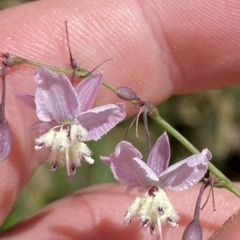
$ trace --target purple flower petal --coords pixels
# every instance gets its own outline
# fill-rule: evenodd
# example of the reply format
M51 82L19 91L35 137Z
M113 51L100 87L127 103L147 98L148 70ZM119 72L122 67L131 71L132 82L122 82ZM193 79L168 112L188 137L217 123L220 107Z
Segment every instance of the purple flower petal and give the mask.
M201 153L193 155L184 160L180 161L166 169L165 171L160 174L159 179L160 183L162 187L167 187L171 189L178 190L183 190L188 188L193 185L197 182L203 177L206 172L208 168L207 163L212 157L211 153L208 149L204 149Z
M158 176L168 167L170 158L170 145L167 133L165 131L157 140L155 144L151 150L147 161L148 166L154 171L157 175Z
M0 162L1 162L7 158L11 151L12 145L12 138L9 126L7 121L5 120L1 120L0 123Z
M76 86L75 90L77 94L80 103L80 111L83 112L84 112L90 109L91 108L98 93L102 84L103 73L101 71L100 73L94 74L89 77L85 79Z
M30 130L35 131L37 131L39 135L41 135L45 133L58 124L55 121L47 122L38 121L36 122L31 126Z
M79 103L77 95L75 91L68 78L64 75L60 73L56 74L49 70L45 67L41 67L35 74L35 79L37 83L37 88L35 98L37 109L37 114L38 118L42 121L48 122L54 120L59 123L65 122L73 119L75 114L79 107Z
M36 106L34 98L36 98L32 95L31 95L23 93L14 93L14 96L19 100L25 104L29 107L35 110L36 110Z
M124 119L126 115L125 108L125 104L123 103L120 103L116 104L110 104L95 108L91 109L86 112L80 114L77 118L79 122L83 127L87 129L89 133L87 141L88 140L97 140L102 136L112 129L118 123Z
M130 143L125 141L121 141L115 148L115 152L111 154L108 160L113 173L115 178L121 183L128 186L129 190L135 187L150 187L154 183L158 182L158 177L154 172L145 162L141 160L142 156L140 152ZM106 160L106 157L99 157L103 160Z
M111 158L106 156L100 156L100 159L106 164L110 166L111 164Z

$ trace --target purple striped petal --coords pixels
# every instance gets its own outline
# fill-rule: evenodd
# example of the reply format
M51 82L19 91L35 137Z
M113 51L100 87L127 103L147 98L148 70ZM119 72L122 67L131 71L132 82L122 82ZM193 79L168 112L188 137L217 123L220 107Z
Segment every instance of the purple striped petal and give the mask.
M154 172L145 162L141 160L142 156L140 152L130 143L125 141L121 141L116 147L114 153L112 153L107 161L110 162L110 166L115 178L121 183L128 186L129 190L135 187L150 187L154 183L158 182L158 177ZM107 157L99 157L105 161Z
M203 178L208 168L207 161L209 161L212 157L211 153L208 149L204 149L201 153L193 155L184 160L178 162L174 164L161 173L159 177L159 180L162 187L167 187L171 189L180 191L188 188Z
M30 130L33 131L38 132L39 135L41 135L47 132L52 128L57 125L58 125L57 123L53 121L49 122L46 122L38 121L36 122L31 126Z
M98 93L102 84L103 74L103 72L99 72L101 73L94 74L89 77L85 79L76 86L75 90L77 94L80 104L80 111L83 112L84 112L90 109L91 108Z
M116 104L110 104L95 108L91 109L86 112L80 114L77 118L79 122L83 127L87 129L89 133L87 141L88 140L95 140L95 141L99 139L105 134L118 124L118 123L124 119L126 115L125 108L125 104L123 103L120 103Z
M38 118L42 121L48 122L53 120L59 123L65 122L73 119L75 115L77 110L79 110L79 103L77 95L75 91L68 78L63 74L59 73L55 73L49 70L45 67L41 67L35 74L35 79L37 83L37 88L35 98L37 109L37 114Z
M170 158L170 145L167 133L165 131L157 140L155 144L151 150L147 161L148 166L154 171L157 175L158 176L168 167Z
M100 156L100 159L106 164L110 166L111 164L111 158L106 156Z
M32 95L31 95L23 93L14 93L14 96L19 100L25 104L29 107L35 110L36 110L36 106L34 98L36 98Z

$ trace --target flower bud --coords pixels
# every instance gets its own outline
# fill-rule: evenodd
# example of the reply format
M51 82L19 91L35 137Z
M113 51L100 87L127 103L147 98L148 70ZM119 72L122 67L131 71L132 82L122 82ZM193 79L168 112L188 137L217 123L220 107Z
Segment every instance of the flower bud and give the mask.
M202 229L200 223L193 220L189 224L186 228L183 234L182 240L202 240Z
M132 89L128 87L120 87L116 89L116 93L119 98L123 100L130 101L136 100L140 100L140 99Z
M208 179L203 179L203 183L199 192L198 198L195 207L194 216L193 220L189 223L185 230L183 234L182 240L202 240L202 229L199 221L200 215L200 207L202 196L204 191L208 186L212 186L212 179L211 177ZM212 192L212 189L211 190Z
M25 59L13 54L9 53L0 53L0 57L5 58L7 58L3 61L3 65L10 67L18 65L20 65L26 62L26 60Z

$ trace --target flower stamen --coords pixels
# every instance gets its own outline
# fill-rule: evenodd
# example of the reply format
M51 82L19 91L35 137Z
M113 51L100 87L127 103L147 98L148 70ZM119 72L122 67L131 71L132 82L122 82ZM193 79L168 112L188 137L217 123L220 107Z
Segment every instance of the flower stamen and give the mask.
M179 217L177 213L174 209L169 200L164 190L155 186L153 186L148 190L146 195L142 197L137 197L133 203L129 208L125 216L124 223L129 224L133 218L141 219L141 227L149 227L150 232L153 236L157 233L156 226L166 221L173 227L177 227L178 225L176 222L178 221ZM160 227L162 226L158 226L158 228Z
M71 124L69 123L67 124L55 126L46 133L36 139L36 144L35 149L37 150L41 149L45 147L51 151L48 160L51 164L50 170L55 171L58 166L66 166L67 174L70 179L76 172L76 168L80 165L82 159L91 164L95 163L91 156L91 152L85 143L81 142L87 139L88 133L86 129L79 124Z

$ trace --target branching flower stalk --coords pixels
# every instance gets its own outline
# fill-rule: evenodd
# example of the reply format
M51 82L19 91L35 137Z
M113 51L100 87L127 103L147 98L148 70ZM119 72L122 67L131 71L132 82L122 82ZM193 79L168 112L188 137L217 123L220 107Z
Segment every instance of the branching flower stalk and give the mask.
M5 59L3 62L4 65L10 67L19 65L26 64L37 67L41 67L44 66L53 71L62 73L67 74L72 74L73 70L59 67L54 66L45 64L31 60L23 58L11 53L0 53L0 57ZM85 69L81 68L81 70L77 70L75 73L77 77L78 76L82 78L85 77L89 76L89 71Z
M186 148L194 155L201 152L196 148L184 137L175 129L160 116L157 109L153 104L153 111L148 112L148 116L152 118L155 121L169 133L174 137ZM26 64L38 67L44 66L51 70L67 74L72 74L72 70L64 68L60 68L55 66L49 65L26 59L13 54L7 53L1 53L0 57L7 58L2 62L7 66L12 66L17 65ZM220 171L215 167L212 163L208 162L208 168L211 173L217 178L222 181L219 181L218 187L225 188L227 189L240 198L240 190ZM76 76L83 78L89 75L90 71L83 69L75 71ZM117 94L117 89L109 83L103 80L103 85L110 90L116 94ZM130 102L135 105L138 103L135 101Z

